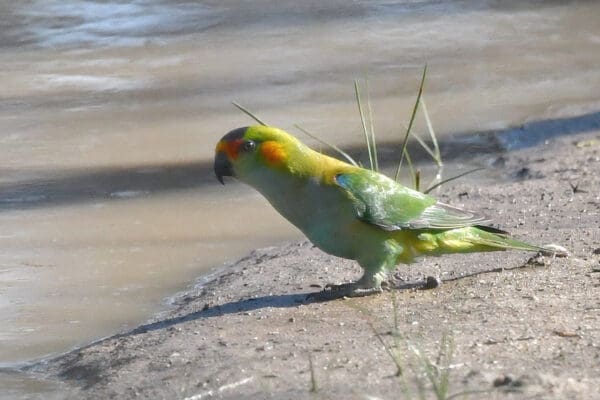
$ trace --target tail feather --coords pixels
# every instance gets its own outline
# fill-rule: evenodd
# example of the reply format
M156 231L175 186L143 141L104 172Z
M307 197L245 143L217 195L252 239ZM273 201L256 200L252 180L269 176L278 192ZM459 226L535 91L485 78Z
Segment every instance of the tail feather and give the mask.
M501 249L508 249L540 252L545 256L568 257L569 253L567 249L559 245L551 244L543 246L533 245L519 240L512 237L506 232L501 233L478 229L477 234L472 236L467 239L470 243Z
M492 226L482 225L475 225L475 228L477 228L483 231L503 235L509 235L509 232L503 230Z
M553 244L547 244L549 245L545 245L541 251L543 255L549 256L560 257L568 257L570 256L570 252L564 247L559 245Z
M484 231L467 239L470 243L501 249L508 249L528 251L541 251L545 248L538 246L529 244L511 237L506 234L502 234L486 232Z

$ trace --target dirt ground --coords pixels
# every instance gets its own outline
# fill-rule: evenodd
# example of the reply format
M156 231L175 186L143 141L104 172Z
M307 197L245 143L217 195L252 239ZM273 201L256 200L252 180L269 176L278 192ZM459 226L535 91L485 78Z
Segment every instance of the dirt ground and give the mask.
M539 146L508 153L491 164L516 177L514 182L477 187L458 181L444 186L440 201L482 212L517 237L538 244L557 243L572 251L571 258L532 258L532 253L502 252L429 258L409 266L399 266L394 277L399 288L376 296L318 302L307 299L307 294L321 290L327 284L358 279L361 270L353 262L326 255L307 242L257 250L247 257L207 277L177 299L175 309L130 332L122 333L28 368L28 372L63 381L73 389L72 398L251 399L386 399L419 398L419 387L423 387L423 398L434 398L433 384L448 376L450 394L463 392L473 399L597 399L600 392L600 198L600 131L562 137ZM444 284L428 291L414 287L428 276L440 277Z

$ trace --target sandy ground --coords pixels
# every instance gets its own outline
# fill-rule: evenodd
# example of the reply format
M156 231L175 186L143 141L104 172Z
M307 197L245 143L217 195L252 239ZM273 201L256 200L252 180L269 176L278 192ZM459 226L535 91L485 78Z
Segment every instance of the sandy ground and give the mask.
M493 165L516 177L514 182L475 188L459 181L446 185L439 200L485 213L516 236L538 244L559 243L574 254L568 258L529 259L534 255L520 252L503 252L430 258L409 266L400 266L393 278L399 288L376 296L320 302L307 300L307 294L321 290L326 284L357 279L361 270L352 262L328 256L306 242L292 243L283 247L262 249L210 276L177 299L175 309L130 332L125 332L28 368L28 372L67 382L72 398L149 398L182 399L226 398L327 399L417 398L422 385L425 399L435 397L423 364L431 361L430 373L449 376L450 393L472 392L469 398L528 399L596 399L600 390L600 218L600 131L563 137L542 145L501 156ZM437 276L445 282L437 289L421 290L414 287L428 276Z

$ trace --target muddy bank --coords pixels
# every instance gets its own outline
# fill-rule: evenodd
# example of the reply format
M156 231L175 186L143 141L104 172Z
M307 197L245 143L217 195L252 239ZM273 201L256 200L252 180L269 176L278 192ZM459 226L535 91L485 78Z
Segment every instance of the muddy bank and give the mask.
M395 283L401 288L368 298L346 299L317 303L306 298L329 283L358 279L361 270L352 262L328 256L306 242L292 243L280 248L261 249L213 275L176 299L176 308L145 325L30 367L27 371L65 382L75 391L69 396L91 398L160 398L179 399L230 398L394 398L423 384L429 398L434 395L420 365L427 359L434 363L441 350L444 356L438 363L439 371L450 371L450 393L476 391L472 398L596 398L600 385L597 369L600 356L600 132L566 136L536 147L513 152L492 163L517 179L513 182L476 188L459 182L446 185L437 197L445 202L485 213L516 236L538 244L557 243L567 247L574 255L566 259L531 259L532 254L513 252L431 258L396 270ZM435 290L417 290L411 287L429 275L439 277L445 282ZM451 350L443 346L444 338L452 342Z

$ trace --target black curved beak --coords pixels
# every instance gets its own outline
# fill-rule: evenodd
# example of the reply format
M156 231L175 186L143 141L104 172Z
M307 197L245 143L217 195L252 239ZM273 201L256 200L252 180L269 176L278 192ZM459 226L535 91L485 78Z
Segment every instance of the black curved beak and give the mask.
M226 153L222 152L218 152L215 157L214 166L214 171L217 178L220 183L224 184L223 176L233 176L233 171L232 166L228 158Z

